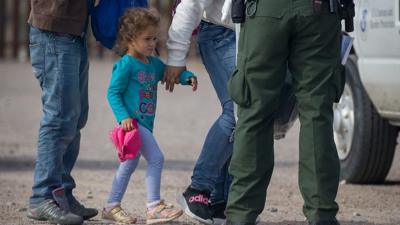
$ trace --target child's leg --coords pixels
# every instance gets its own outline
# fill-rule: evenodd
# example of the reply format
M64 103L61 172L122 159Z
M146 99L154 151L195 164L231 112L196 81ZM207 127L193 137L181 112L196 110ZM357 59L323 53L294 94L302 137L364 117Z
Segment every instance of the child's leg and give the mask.
M106 210L114 207L120 203L125 192L131 176L133 172L136 168L138 164L139 160L139 156L133 159L129 159L125 161L120 163L119 167L116 173L112 184L112 188L106 206Z
M139 131L141 138L142 142L141 153L148 163L147 168L146 180L147 190L147 213L146 224L151 224L165 222L173 220L177 218L182 215L183 211L175 208L171 205L163 203L165 202L160 198L160 190L161 174L164 161L164 157L152 133L146 128L139 125Z
M129 159L121 163L120 164L118 169L116 173L112 184L112 188L107 203L104 208L102 212L102 219L109 221L116 222L122 224L131 224L136 223L136 218L132 217L121 208L120 204L129 182L131 176L133 172L136 168L140 157L139 156L133 159Z
M156 202L160 200L160 190L161 174L164 161L164 157L152 133L146 128L140 125L139 126L139 131L141 138L142 142L141 153L146 160L148 165L147 166L146 180L147 190L147 202L150 203Z

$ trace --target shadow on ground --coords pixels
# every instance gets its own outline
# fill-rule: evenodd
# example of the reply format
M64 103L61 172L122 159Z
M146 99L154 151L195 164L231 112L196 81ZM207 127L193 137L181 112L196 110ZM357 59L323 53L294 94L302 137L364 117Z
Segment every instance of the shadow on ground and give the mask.
M0 171L5 172L20 171L33 170L35 163L35 159L31 158L24 158L2 157L0 160ZM118 161L114 160L96 160L78 159L76 164L75 169L96 170L110 170L114 169L119 165ZM195 165L195 161L183 160L165 160L164 165L164 170L179 171L191 171ZM280 161L275 163L275 168L281 167L286 168L290 167L297 166L297 163L292 161ZM138 168L140 170L146 170L146 163L139 163Z
M257 224L259 225L307 225L307 223L306 222L296 221L285 221L281 222L263 222ZM343 225L390 225L388 224L381 224L365 222L361 221L362 222L348 221L340 221L340 224Z
M262 221L256 225L307 225L307 222L303 221L293 221L271 222L267 222ZM363 221L340 221L340 225L389 225L398 224L396 223L374 223ZM173 221L165 223L163 224L172 225L201 225L201 223L189 220L190 221ZM93 220L86 221L85 220L84 225L112 225L113 223L106 222L100 219L91 219ZM49 223L45 221L41 221L29 220L30 225L31 224L49 224ZM139 219L136 224L146 224L146 220L140 218Z
M33 170L35 163L35 159L31 158L18 159L16 158L0 158L0 171L5 172L20 171ZM119 162L115 160L91 160L81 159L83 160L78 159L76 165L74 169L97 170L111 170L116 168L119 164ZM194 161L182 160L166 160L164 163L164 169L168 170L183 171L192 170L195 163ZM142 163L138 164L138 169L146 169L146 165Z
M378 184L369 184L367 185L374 186L382 186L380 185L389 186L400 186L400 180L385 180L384 183Z
M283 221L281 222L261 222L257 224L259 225L307 225L307 223L303 221ZM392 225L390 224L382 224L359 221L358 222L352 221L341 221L340 224L343 225ZM177 225L198 225L201 223L192 222L172 221L164 224ZM99 220L93 220L85 222L85 224L95 225L109 225L109 223L104 223L103 221ZM139 220L137 224L145 224L145 221L141 221Z

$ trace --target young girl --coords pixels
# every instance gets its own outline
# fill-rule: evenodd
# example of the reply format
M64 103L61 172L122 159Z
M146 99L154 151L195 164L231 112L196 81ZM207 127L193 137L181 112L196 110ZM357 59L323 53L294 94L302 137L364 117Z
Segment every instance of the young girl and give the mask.
M159 30L159 18L152 13L145 9L136 8L129 10L121 17L116 47L126 54L114 64L111 81L108 91L108 101L118 122L125 131L129 131L133 129L138 129L141 139L141 145L140 152L147 161L146 183L147 189L147 216L146 223L151 224L169 221L177 218L182 215L182 211L164 203L160 196L160 181L164 157L152 133L155 114L157 95L157 83L162 79L165 65L157 58L152 56L155 49ZM139 156L121 162L114 178L109 198L102 212L103 219L126 224L136 223L136 218L132 217L121 208L121 201L127 187L129 180L139 161ZM196 77L191 73L185 70L180 77L181 84L190 84L194 92L197 87ZM134 119L138 122L137 128L133 124Z

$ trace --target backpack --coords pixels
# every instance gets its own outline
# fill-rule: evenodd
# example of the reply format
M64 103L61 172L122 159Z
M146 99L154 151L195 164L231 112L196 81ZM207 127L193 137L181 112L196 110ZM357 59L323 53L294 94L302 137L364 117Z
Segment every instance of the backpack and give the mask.
M113 48L116 40L118 29L119 22L119 18L122 16L126 9L134 7L138 7L147 8L148 4L147 0L100 0L99 4L91 10L91 26L94 37L99 42L105 47L109 49Z

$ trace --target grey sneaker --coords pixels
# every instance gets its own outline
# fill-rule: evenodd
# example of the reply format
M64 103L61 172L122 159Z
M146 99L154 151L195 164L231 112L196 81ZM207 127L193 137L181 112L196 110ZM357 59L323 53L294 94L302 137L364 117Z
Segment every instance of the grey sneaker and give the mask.
M29 208L27 216L32 219L37 220L44 221L48 221L52 223L56 223L62 225L79 225L83 223L83 219L82 217L63 210L57 205L55 201L51 199L48 199L44 201L37 205L31 205Z
M74 198L73 199L69 204L70 211L74 214L81 216L85 220L87 220L91 218L96 216L98 214L98 210L94 208L87 208L81 204Z

